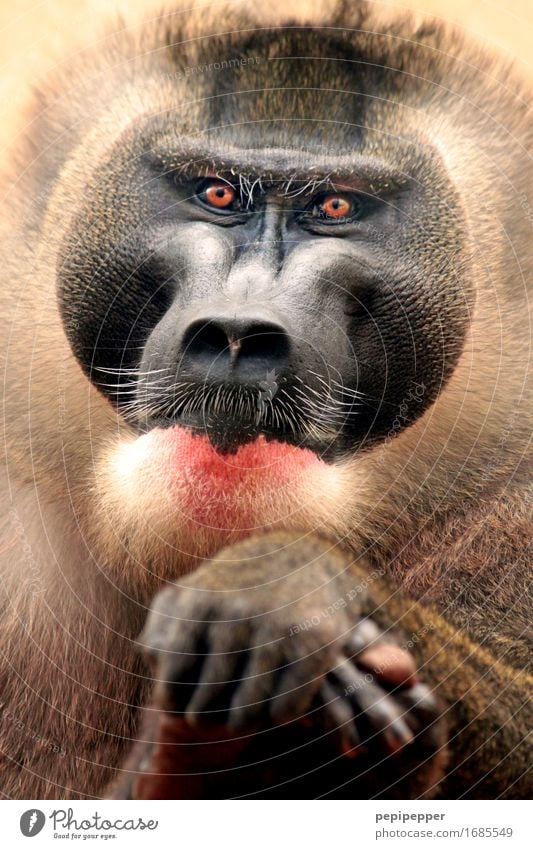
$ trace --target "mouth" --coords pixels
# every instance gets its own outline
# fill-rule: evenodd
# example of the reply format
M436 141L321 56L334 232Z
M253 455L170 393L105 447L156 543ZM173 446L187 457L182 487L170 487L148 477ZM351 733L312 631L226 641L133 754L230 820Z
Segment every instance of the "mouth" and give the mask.
M313 389L293 378L291 384L278 380L276 391L259 393L256 387L226 385L217 386L170 381L168 392L161 389L163 382L159 374L151 386L134 376L133 387L116 387L116 409L130 425L130 433L122 435L116 447L111 449L108 468L114 493L120 491L136 513L152 516L155 523L170 522L172 527L200 528L202 533L249 532L255 528L289 524L307 526L330 515L328 509L342 489L344 461L350 452L350 440L343 430L347 417L347 406L332 402L332 393Z
M197 436L205 436L215 450L222 455L235 455L240 447L255 442L260 438L267 442L284 443L293 447L311 451L318 456L328 456L332 448L332 443L337 434L333 434L330 440L315 437L306 430L302 430L267 426L263 423L245 418L239 418L223 413L206 411L202 413L189 413L172 420L162 417L151 417L149 421L137 423L139 433L146 433L155 428L163 429L182 428Z
M359 410L355 397L348 404L344 399L344 390L333 389L323 381L317 390L296 378L289 384L287 380L270 373L260 387L235 384L200 384L184 381L173 381L166 387L159 376L156 383L144 377L137 381L132 400L124 401L124 393L132 390L116 388L116 406L120 413L139 435L146 434L155 429L185 429L194 435L206 437L215 450L221 454L235 454L241 446L256 442L260 438L266 442L282 443L311 452L327 462L333 462L347 450L346 435L347 426Z

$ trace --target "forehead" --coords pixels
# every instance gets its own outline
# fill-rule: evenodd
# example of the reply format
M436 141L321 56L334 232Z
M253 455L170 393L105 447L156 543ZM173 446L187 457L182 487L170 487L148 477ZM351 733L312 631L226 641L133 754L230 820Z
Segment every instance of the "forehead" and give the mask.
M166 63L170 55L173 69L166 76L176 84L167 88L169 109L179 110L184 131L216 131L219 143L226 140L242 147L286 148L293 146L295 137L317 152L340 153L363 147L377 127L385 142L386 127L390 125L392 134L397 133L400 124L394 114L412 99L415 79L407 77L400 69L402 63L396 55L399 41L374 34L331 27L315 28L289 27L285 29L244 31L217 36L205 36L192 44L173 45L172 52L159 58ZM404 111L401 123L406 124Z
M288 180L297 173L305 179L320 181L330 177L340 185L364 187L412 176L422 162L431 163L434 151L417 105L417 81L401 72L394 39L376 39L372 34L334 30L297 28L290 30L262 31L202 37L193 47L185 42L157 53L159 70L151 69L142 94L150 129L136 138L164 170L190 170L196 174L244 175L251 180L268 178Z

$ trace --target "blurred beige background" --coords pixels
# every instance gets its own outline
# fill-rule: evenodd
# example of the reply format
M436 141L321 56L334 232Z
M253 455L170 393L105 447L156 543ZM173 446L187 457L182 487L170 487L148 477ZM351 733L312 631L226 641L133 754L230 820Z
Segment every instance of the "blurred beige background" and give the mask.
M117 10L132 18L141 13L158 13L163 7L172 8L171 0L63 0L0 0L0 150L16 138L17 122L29 83L34 82L52 68L64 52L95 40L109 17ZM452 21L490 45L495 46L515 57L526 73L533 74L533 0L404 0L400 3L395 0L368 0L384 15L395 9L415 11L416 17L431 14ZM255 4L259 0L232 0L238 2Z

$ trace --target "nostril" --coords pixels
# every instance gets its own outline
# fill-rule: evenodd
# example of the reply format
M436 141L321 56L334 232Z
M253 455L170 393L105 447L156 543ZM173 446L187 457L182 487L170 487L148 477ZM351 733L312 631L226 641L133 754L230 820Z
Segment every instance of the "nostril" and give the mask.
M229 339L224 329L218 324L212 321L204 322L194 322L187 330L184 335L182 345L184 353L191 355L203 355L216 356L224 353L229 345Z
M226 361L248 363L264 361L272 365L286 358L289 352L289 343L287 334L283 327L269 322L251 321L235 321L212 319L194 321L185 331L182 341L182 352L184 356L196 359L208 358L212 360L216 358L221 364Z
M288 342L286 332L281 328L275 328L271 325L265 324L257 324L247 328L245 334L241 338L241 352L239 356L249 358L255 357L262 358L266 356L280 359L286 357L288 353Z

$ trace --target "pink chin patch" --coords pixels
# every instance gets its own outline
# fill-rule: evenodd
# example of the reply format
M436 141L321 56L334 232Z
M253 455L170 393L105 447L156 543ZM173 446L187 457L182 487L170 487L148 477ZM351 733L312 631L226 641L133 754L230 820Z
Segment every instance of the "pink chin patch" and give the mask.
M141 464L149 476L165 480L169 490L176 489L182 511L190 520L216 527L249 528L256 526L265 505L282 502L284 493L294 496L303 478L315 468L325 467L325 463L312 451L276 441L268 441L262 436L239 447L235 453L222 453L214 447L207 436L196 434L186 428L177 426L163 429L156 428L137 440L143 443Z
M323 462L310 450L275 441L267 441L263 435L239 447L235 453L222 453L215 448L206 435L194 433L190 430L179 426L165 429L154 429L146 438L152 440L153 460L159 452L164 453L166 462L171 466L165 471L177 474L194 474L198 480L209 479L214 485L218 482L224 486L230 485L253 478L279 484L292 478L295 472Z

